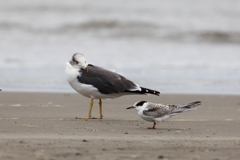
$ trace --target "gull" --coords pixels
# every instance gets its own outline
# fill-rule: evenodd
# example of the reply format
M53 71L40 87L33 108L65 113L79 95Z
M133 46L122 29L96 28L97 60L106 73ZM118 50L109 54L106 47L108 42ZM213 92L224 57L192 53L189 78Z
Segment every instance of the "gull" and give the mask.
M135 109L138 111L138 115L143 119L147 121L153 122L153 126L147 129L155 129L156 123L156 121L163 121L173 116L173 115L187 111L193 110L194 108L195 107L201 104L201 101L197 101L185 104L176 105L162 104L153 103L145 101L139 101L135 103L134 104L133 106L126 108L129 109Z
M114 72L108 70L91 64L87 64L84 55L79 53L74 53L70 61L66 63L66 70L65 72L67 81L73 89L82 95L91 99L90 105L89 112L87 117L75 117L78 119L96 119L91 115L94 99L99 99L100 118L101 120L103 116L102 111L102 99L111 99L119 97L124 95L141 94L151 94L159 96L160 92L139 86L139 85L129 80L123 76Z

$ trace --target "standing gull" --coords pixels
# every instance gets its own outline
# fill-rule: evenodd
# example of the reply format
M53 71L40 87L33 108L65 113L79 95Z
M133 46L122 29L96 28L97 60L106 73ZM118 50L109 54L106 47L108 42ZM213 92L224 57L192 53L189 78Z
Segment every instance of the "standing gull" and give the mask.
M147 121L153 122L153 127L149 128L150 129L155 129L156 123L156 121L164 121L164 120L169 118L176 114L187 111L192 110L193 110L193 108L201 104L201 102L199 101L194 102L186 104L176 105L172 105L158 104L145 101L138 101L132 106L127 108L127 109L131 109L135 108L138 112L139 116L143 119Z
M87 64L84 55L79 53L75 53L70 61L66 63L66 72L65 70L67 80L70 85L74 89L79 93L86 97L91 98L89 113L87 117L77 118L80 119L95 119L91 115L94 99L99 99L100 119L103 117L102 112L102 99L111 98L116 98L124 95L139 94L149 94L160 95L160 92L153 90L141 87L135 83L116 73L94 65Z

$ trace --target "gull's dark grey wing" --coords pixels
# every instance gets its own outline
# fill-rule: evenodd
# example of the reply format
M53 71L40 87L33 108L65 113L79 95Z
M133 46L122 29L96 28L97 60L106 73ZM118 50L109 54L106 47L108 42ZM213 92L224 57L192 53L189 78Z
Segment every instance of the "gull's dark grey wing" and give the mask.
M147 107L146 107L144 111L143 109L143 114L147 116L152 116L156 118L158 117L162 117L162 116L170 114L176 107L177 109L177 106L173 105L167 105L161 104L149 103Z
M80 74L77 78L79 82L86 84L92 85L100 91L98 92L100 92L104 94L109 94L127 92L132 90L136 90L140 87L136 85L136 84L122 76L118 74L105 69L97 66L92 65L88 65L87 69L89 70L87 71L82 69L78 72L80 72Z

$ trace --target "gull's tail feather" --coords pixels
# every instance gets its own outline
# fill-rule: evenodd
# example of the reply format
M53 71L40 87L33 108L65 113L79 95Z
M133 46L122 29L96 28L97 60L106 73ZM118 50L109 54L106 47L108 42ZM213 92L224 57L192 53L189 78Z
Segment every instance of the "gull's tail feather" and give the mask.
M150 89L142 87L141 88L140 86L141 90L127 91L125 92L129 92L143 94L151 94L155 95L160 96L160 92L155 90Z
M172 111L172 115L183 112L193 110L194 108L195 107L201 105L201 101L196 101L194 102L193 102L186 104L177 105L177 108Z

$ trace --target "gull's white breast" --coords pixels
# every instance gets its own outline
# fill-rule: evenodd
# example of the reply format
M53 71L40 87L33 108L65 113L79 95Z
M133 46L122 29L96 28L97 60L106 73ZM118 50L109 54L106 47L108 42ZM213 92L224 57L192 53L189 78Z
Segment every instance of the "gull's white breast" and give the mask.
M68 82L74 90L75 90L79 93L86 97L96 99L114 98L116 98L127 94L129 93L125 93L107 94L103 94L99 92L99 90L92 85L80 83L77 78L77 77L82 75L81 74L79 71L79 68L76 68L72 66L68 61L66 64L66 71L65 69L66 78Z
M77 78L79 76L81 76L81 72L79 72L79 68L76 68L72 66L68 61L66 64L66 68L65 75L66 73L66 78L68 82L74 90L75 90L79 93L86 97L91 98L95 98L95 94L98 93L98 89L97 89L91 85L85 84L80 83Z

